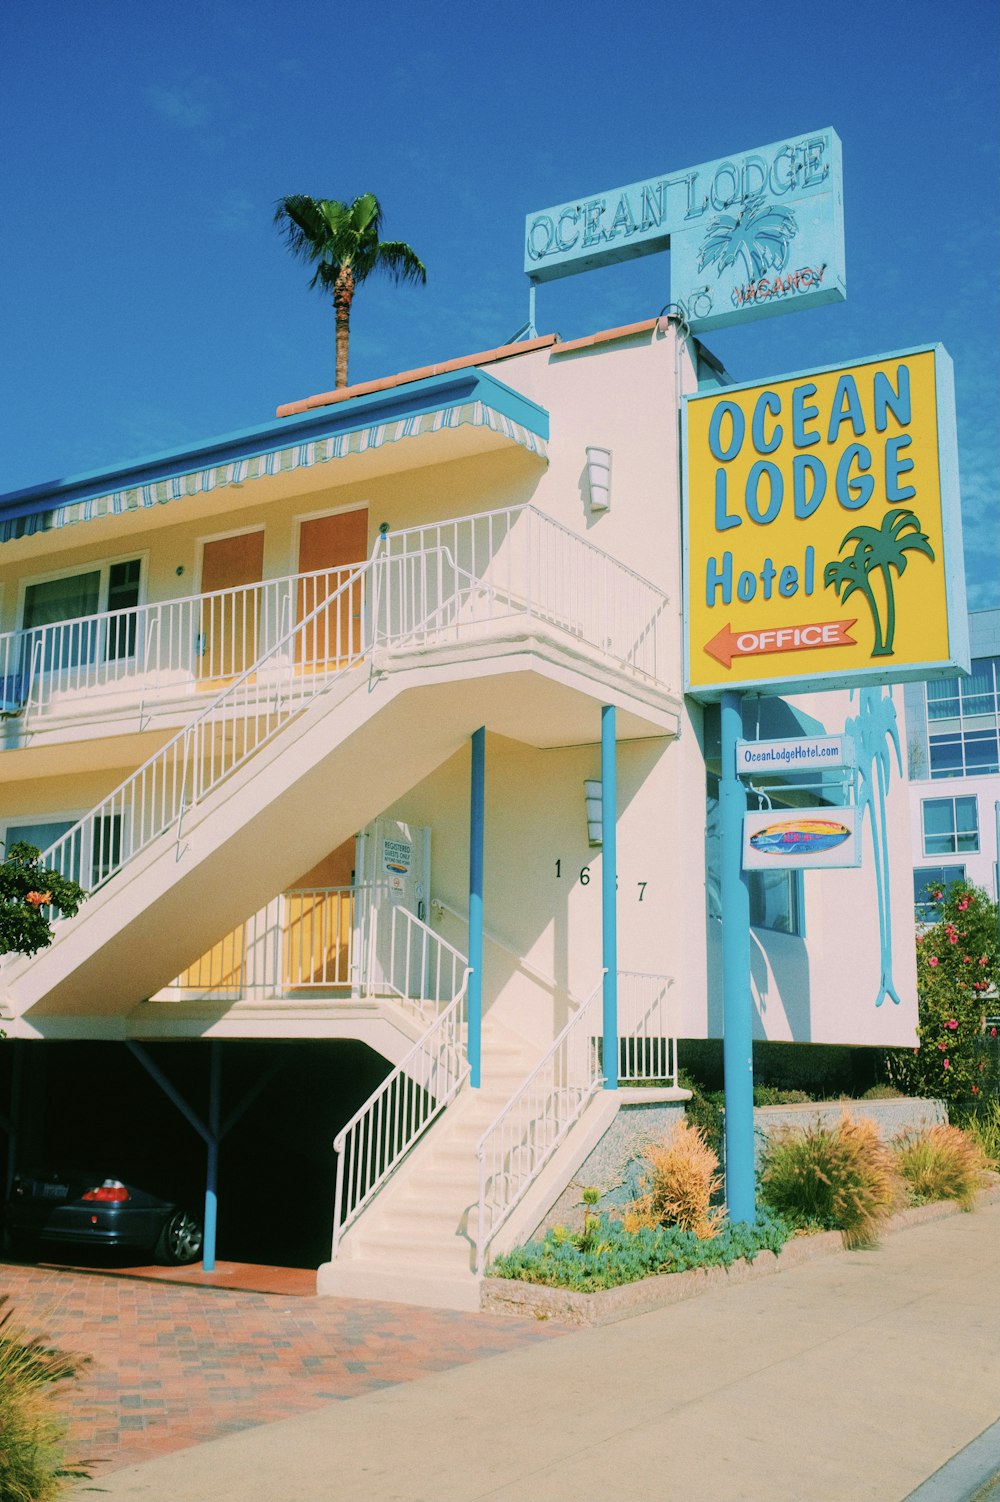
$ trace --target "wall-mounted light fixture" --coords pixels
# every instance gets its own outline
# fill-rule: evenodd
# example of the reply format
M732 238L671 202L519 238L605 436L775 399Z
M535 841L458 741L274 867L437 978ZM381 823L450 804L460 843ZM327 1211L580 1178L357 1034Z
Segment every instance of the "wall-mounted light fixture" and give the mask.
M600 779L584 779L588 841L591 847L601 846L603 842L603 825L602 784Z
M588 479L591 511L605 511L610 509L611 451L600 447L588 446L586 450Z

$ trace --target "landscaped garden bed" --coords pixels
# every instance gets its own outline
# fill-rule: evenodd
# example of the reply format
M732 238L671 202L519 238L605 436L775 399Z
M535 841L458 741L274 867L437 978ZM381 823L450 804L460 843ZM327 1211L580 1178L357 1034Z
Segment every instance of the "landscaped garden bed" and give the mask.
M659 1141L647 1141L627 1178L631 1196L608 1212L597 1210L602 1191L593 1186L582 1189L583 1218L581 1227L551 1226L543 1237L496 1257L482 1286L482 1308L495 1312L531 1313L579 1324L607 1323L735 1283L766 1276L795 1263L842 1249L875 1247L882 1233L973 1207L984 1197L1000 1198L996 1159L973 1134L941 1122L884 1140L873 1121L844 1112L836 1123L818 1119L798 1129L787 1126L766 1143L759 1176L757 1225L728 1222L722 1200L718 1157L699 1128L681 1120Z
M643 1278L639 1281L588 1293L495 1276L486 1277L481 1284L481 1308L488 1312L557 1320L580 1327L605 1325L763 1277L770 1276L813 1259L845 1251L843 1235L839 1230L793 1236L778 1253L762 1249L751 1261L741 1260L727 1266L717 1266ZM960 1207L953 1201L942 1201L900 1210L889 1219L883 1229L887 1234L960 1213ZM977 1206L1000 1200L1000 1179L977 1193Z

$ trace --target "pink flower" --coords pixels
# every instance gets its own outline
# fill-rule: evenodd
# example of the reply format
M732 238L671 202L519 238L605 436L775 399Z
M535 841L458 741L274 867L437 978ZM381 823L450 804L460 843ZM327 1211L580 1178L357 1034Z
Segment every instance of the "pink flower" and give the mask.
M946 1042L942 1041L937 1044L938 1050L944 1051L947 1046Z
M971 1088L973 1094L977 1094L980 1093L979 1087L977 1085L973 1085Z
M957 903L958 910L964 912L969 907L971 900L969 897L965 897Z
M987 958L984 954L978 961L980 967L984 967L988 964Z
M971 964L972 962L970 956L966 956L962 959L964 964Z
M944 1069L950 1069L950 1061L946 1058L943 1062Z
M991 1034L990 1032L991 1037L997 1037L998 1031L995 1026L991 1028Z
M958 941L958 937L956 933L953 932L948 935L949 941L952 945L957 945Z
M941 899L943 894L941 890L937 890L932 893L933 900L937 901Z
M957 1029L959 1025L957 1019L952 1018L947 1021L946 1025L949 1029L953 1031Z
M929 958L929 965L932 967L936 967L939 962L937 957L933 956Z

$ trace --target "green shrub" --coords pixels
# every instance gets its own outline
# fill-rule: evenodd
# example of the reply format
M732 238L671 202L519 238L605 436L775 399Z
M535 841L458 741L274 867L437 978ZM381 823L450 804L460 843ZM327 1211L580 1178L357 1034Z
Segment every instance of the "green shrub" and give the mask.
M787 1128L768 1142L763 1155L761 1193L766 1205L792 1223L805 1228L841 1230L846 1245L857 1248L876 1245L880 1224L890 1215L901 1194L892 1150L881 1141L874 1123L866 1119L853 1120L847 1114L832 1128L818 1122L804 1130Z
M973 1210L977 1190L984 1185L988 1164L984 1154L975 1138L956 1126L938 1124L924 1131L902 1134L894 1144L897 1166L913 1202L918 1204L953 1199L965 1210Z
M714 1238L704 1241L691 1232L674 1227L647 1227L629 1232L622 1223L602 1214L585 1234L573 1235L560 1226L547 1232L542 1241L534 1241L496 1258L487 1270L489 1276L589 1292L617 1286L659 1274L681 1272L696 1267L727 1266L741 1259L751 1261L760 1250L780 1251L792 1232L781 1219L763 1212L754 1227L744 1223L727 1224Z
M685 1116L690 1125L699 1130L707 1146L721 1159L724 1133L724 1093L720 1091L706 1091L691 1077L682 1070L678 1074L678 1085L692 1092L691 1099L685 1103Z
M891 1085L883 1083L878 1083L868 1088L861 1098L866 1100L899 1099L901 1094L899 1089Z
M812 1098L807 1092L797 1089L788 1089L767 1085L756 1085L753 1090L754 1107L762 1107L795 1104L810 1103Z
M1000 979L997 936L997 906L982 889L962 883L944 889L931 887L928 891L935 920L917 936L918 1023L916 1048L894 1050L887 1058L888 1079L909 1095L923 1095L954 1102L988 1097L998 1091L998 1059L995 1038L985 1024L986 997Z
M1000 1100L994 1098L985 1102L953 1108L950 1113L953 1123L960 1126L975 1139L984 1155L988 1167L995 1171L1000 1170Z
M75 1377L89 1358L74 1356L45 1347L40 1341L11 1326L12 1310L0 1314L0 1502L47 1502L59 1496L71 1480L89 1474L78 1465L67 1465L63 1446L65 1425L51 1409L49 1389L53 1383ZM0 1294L0 1310L9 1300Z

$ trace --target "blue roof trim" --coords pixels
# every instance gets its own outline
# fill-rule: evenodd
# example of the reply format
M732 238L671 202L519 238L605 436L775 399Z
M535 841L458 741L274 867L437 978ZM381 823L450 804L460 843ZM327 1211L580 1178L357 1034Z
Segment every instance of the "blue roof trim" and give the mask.
M0 519L14 519L51 511L55 508L97 497L109 490L123 490L183 475L195 469L218 465L321 438L340 435L477 400L546 441L549 435L548 411L481 370L471 367L384 390L365 394L316 411L229 433L195 446L165 451L124 465L54 481L0 495Z

